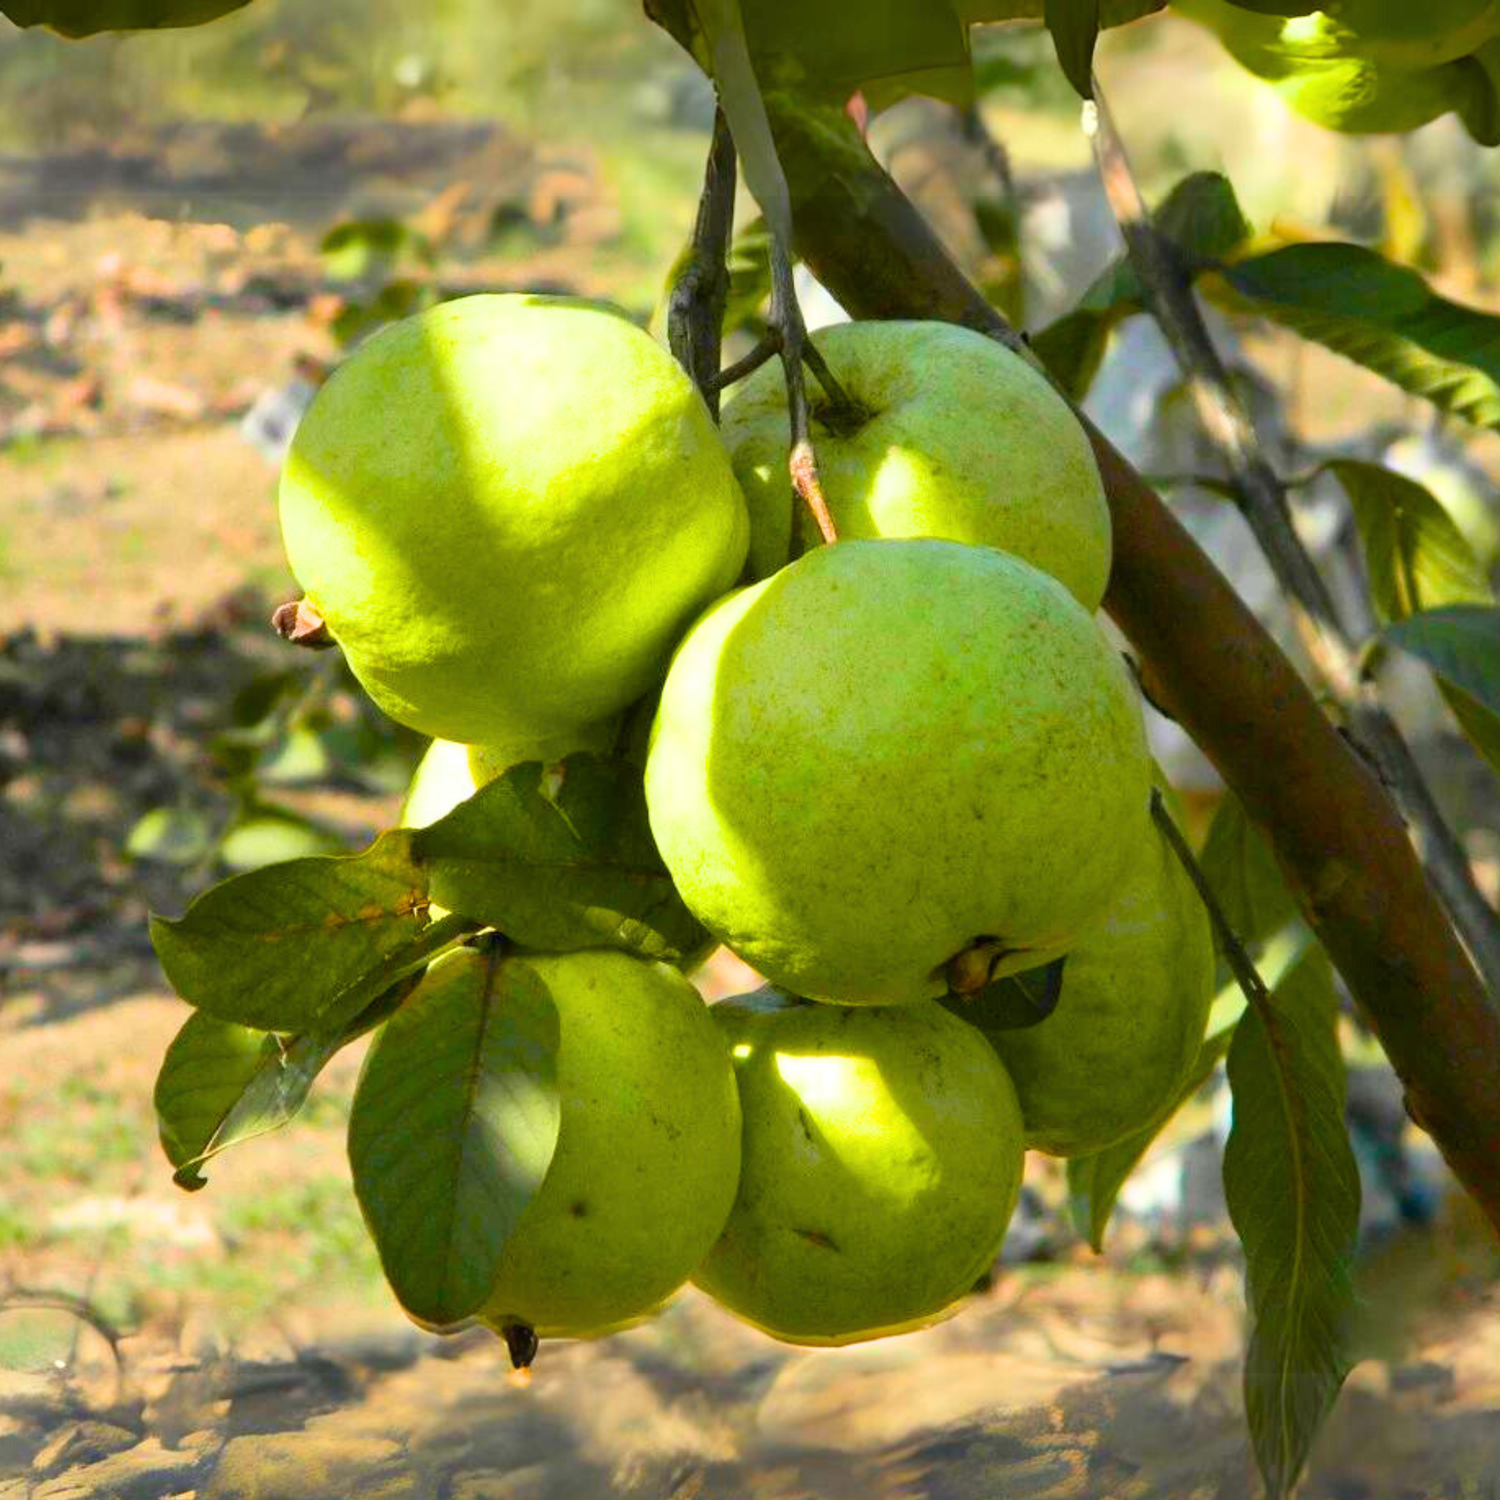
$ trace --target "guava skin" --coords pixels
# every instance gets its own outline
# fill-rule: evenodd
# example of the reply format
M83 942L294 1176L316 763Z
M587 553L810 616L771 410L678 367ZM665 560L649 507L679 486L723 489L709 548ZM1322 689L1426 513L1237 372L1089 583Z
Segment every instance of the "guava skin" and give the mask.
M1062 1157L1085 1155L1105 1149L1151 1124L1176 1098L1186 1084L1203 1039L1214 991L1215 951L1207 913L1185 870L1159 831L1151 826L1133 867L1103 920L1082 938L1066 958L1058 1008L1034 1027L991 1034L991 1039L1015 1084L1025 1122L1027 1147Z
M493 745L547 739L598 723L645 694L659 680L675 641L698 610L732 584L743 564L749 531L744 502L707 408L672 357L616 310L576 299L505 294L451 300L381 331L340 367L318 394L296 434L281 481L282 534L293 571L372 698L392 717L436 738Z
M698 992L674 969L607 949L562 954L514 953L503 962L524 964L548 988L561 1027L556 1072L562 1110L556 1151L543 1182L507 1242L481 1320L495 1325L523 1321L544 1337L595 1337L647 1315L683 1284L720 1233L735 1197L741 1149L741 1111L727 1047ZM485 958L463 950L445 963L484 964Z
M840 539L929 536L1000 547L1060 579L1088 611L1097 609L1109 578L1112 523L1089 437L1070 409L1042 375L1004 346L971 330L936 322L862 322L829 327L813 336L817 348L867 419L854 431L819 421L829 410L814 379L808 379L821 482ZM801 552L819 544L818 533L805 506L793 505L785 468L789 429L784 380L773 362L746 379L725 409L721 429L751 513L750 576L767 578L789 561L795 508Z
M17 27L43 26L74 40L103 32L192 27L208 23L245 6L250 0L106 0L29 0L5 0L0 9Z
M997 1254L1017 1199L1023 1168L1022 1121L1011 1081L980 1034L933 1003L875 1010L790 1001L772 990L711 1006L710 1012L732 1050L745 1120L739 1192L723 1232L691 1279L725 1307L778 1339L798 1344L840 1345L915 1329L939 1319L970 1291Z
M1351 134L1400 133L1419 128L1451 110L1458 112L1470 134L1485 145L1500 140L1500 104L1489 56L1500 29L1500 14L1462 0L1434 7L1395 0L1389 5L1360 0L1290 19L1242 10L1225 0L1172 0L1174 9L1210 28L1242 67L1273 86L1290 107L1324 128Z
M647 805L656 842L681 896L700 921L763 976L789 992L858 1006L930 1000L947 992L946 964L981 938L994 940L1009 953L997 973L1033 967L1072 946L1115 892L1148 827L1150 767L1136 686L1092 618L1054 578L995 549L929 539L842 542L812 551L771 579L730 596L701 617L680 647L663 690L646 767Z

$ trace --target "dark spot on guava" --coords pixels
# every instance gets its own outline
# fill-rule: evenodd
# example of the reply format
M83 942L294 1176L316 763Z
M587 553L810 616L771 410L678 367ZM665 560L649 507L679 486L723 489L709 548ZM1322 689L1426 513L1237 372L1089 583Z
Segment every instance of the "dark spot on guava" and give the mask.
M586 1201L579 1199L570 1204L569 1211L572 1216L576 1218L583 1218L588 1214L589 1210Z
M803 1228L794 1228L793 1232L813 1245L839 1253L839 1247L830 1236L821 1231Z

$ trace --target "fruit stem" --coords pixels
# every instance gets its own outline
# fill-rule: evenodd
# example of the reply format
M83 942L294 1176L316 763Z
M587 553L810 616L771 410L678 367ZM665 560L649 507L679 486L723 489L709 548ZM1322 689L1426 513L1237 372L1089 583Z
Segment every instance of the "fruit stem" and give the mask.
M281 604L272 614L271 626L286 641L302 648L319 650L332 648L336 643L324 620L306 598Z

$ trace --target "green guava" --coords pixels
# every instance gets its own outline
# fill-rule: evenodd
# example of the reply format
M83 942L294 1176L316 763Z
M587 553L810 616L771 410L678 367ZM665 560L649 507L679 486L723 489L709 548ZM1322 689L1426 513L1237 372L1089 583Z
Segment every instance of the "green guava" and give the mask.
M930 536L999 547L1059 578L1089 611L1097 608L1109 579L1112 523L1090 440L1070 408L1041 374L1005 347L972 330L935 322L863 322L830 327L816 334L815 344L861 415L856 427L832 410L809 377L817 458L826 500L841 539ZM789 432L785 387L779 364L767 364L746 380L724 410L722 432L751 513L750 572L764 579L820 540L807 507L794 500L787 475Z
M481 1320L499 1328L519 1321L550 1337L593 1337L646 1316L684 1282L722 1230L736 1193L741 1147L741 1112L728 1050L698 992L674 969L608 949L560 954L512 953L501 961L525 966L549 993L558 1014L557 1085L560 1097L560 1128L551 1166L504 1248ZM422 983L473 983L486 958L464 948L434 964Z
M1017 972L1062 953L1092 924L1116 888L1148 827L1150 769L1138 696L1128 671L1091 616L1056 579L996 549L930 539L845 541L808 553L773 578L733 594L703 615L678 649L662 693L645 772L652 833L682 898L702 923L761 974L788 992L853 1005L934 999L946 992L948 962L979 942L1002 954L994 973Z
M1495 0L1326 0L1321 13L1347 37L1347 49L1383 66L1415 70L1429 68L1464 58L1500 35L1500 7Z
M1465 53L1427 66L1403 66L1390 59L1396 54L1373 43L1365 44L1355 32L1324 12L1289 18L1246 12L1223 0L1171 0L1174 9L1210 28L1240 65L1272 86L1292 109L1325 128L1346 133L1399 133L1419 128L1451 110L1457 111L1472 135L1483 143L1494 144L1498 118L1494 81L1479 57ZM1434 59L1447 49L1438 46Z
M1139 845L1136 859L1103 917L1066 956L1057 1008L1036 1026L989 1034L1019 1094L1028 1147L1063 1157L1098 1152L1147 1126L1176 1100L1197 1057L1214 992L1215 956L1211 927L1201 899L1163 835L1153 825Z
M107 31L193 27L208 23L245 6L250 0L3 0L0 9L17 27L43 25L69 38L81 38Z
M619 727L617 718L575 733L528 744L516 742L506 746L470 745L438 739L429 745L414 773L402 805L400 820L401 827L420 828L430 826L510 767L532 760L551 765L578 751L609 752Z
M447 302L383 330L358 350L321 389L296 433L280 486L281 524L291 568L365 687L390 716L433 737L476 744L510 744L565 736L619 712L658 682L674 643L694 614L736 580L749 535L744 503L708 409L672 358L617 310L575 299L522 295L478 295Z
M811 1346L847 1344L921 1327L940 1318L971 1290L996 1256L1016 1202L1023 1169L1022 1121L1011 1081L980 1033L933 1003L872 1010L794 1001L765 990L714 1005L710 1012L731 1047L744 1118L740 1188L724 1230L691 1280L721 1304L778 1339Z

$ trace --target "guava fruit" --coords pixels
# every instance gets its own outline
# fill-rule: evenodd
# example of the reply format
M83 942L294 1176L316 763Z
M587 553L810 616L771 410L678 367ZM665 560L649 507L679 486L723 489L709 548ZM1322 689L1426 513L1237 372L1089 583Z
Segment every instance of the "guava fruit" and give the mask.
M3 0L0 9L17 27L42 25L68 38L81 38L107 31L193 27L210 22L247 5L250 0Z
M1366 45L1355 31L1323 11L1289 18L1244 11L1224 0L1171 0L1174 9L1211 29L1239 64L1273 86L1290 107L1323 127L1345 133L1398 133L1416 129L1450 110L1458 112L1470 134L1483 144L1495 144L1500 135L1500 110L1492 70L1482 61L1489 43L1477 43L1475 51L1427 66L1403 66L1390 59L1397 54L1374 44ZM1411 7L1414 28L1421 28L1415 16L1427 13Z
M612 718L596 726L550 740L504 745L470 745L438 739L430 744L414 772L401 808L400 827L420 828L429 826L512 766L533 760L553 764L578 751L609 752L618 729L618 719Z
M999 547L1058 577L1089 611L1097 608L1107 584L1111 558L1111 518L1089 438L1071 410L1041 374L1004 346L972 330L938 322L856 322L818 331L813 341L858 411L855 421L833 409L810 378L814 438L825 497L841 539L930 536ZM766 578L820 540L807 508L793 499L786 470L789 430L785 388L779 365L767 364L748 378L725 408L721 429L751 513L750 575Z
M1211 928L1202 901L1164 836L1152 825L1102 920L1082 937L1066 957L1057 1008L1035 1027L988 1033L1018 1090L1028 1147L1066 1158L1102 1150L1152 1123L1177 1098L1197 1057L1214 992L1215 954Z
M684 1282L720 1233L735 1197L741 1146L740 1104L725 1042L698 993L675 969L608 949L561 954L510 952L500 962L524 966L549 993L558 1015L557 1083L561 1118L555 1154L540 1187L506 1242L481 1319L497 1327L524 1322L542 1336L589 1338L647 1315ZM489 958L466 947L433 963L421 985L481 985Z
M1381 0L1326 0L1321 13L1347 37L1346 49L1381 65L1406 69L1423 69L1464 58L1500 35L1500 7L1495 0Z
M507 294L472 296L444 303L380 331L338 369L313 401L294 438L280 487L281 524L291 568L365 687L390 716L437 738L480 744L530 742L572 733L622 710L658 682L672 646L694 614L737 578L749 529L744 504L708 409L672 358L617 310L577 299Z
M731 1048L744 1119L740 1186L723 1232L691 1280L730 1310L780 1340L809 1345L839 1345L906 1331L934 1322L970 1291L997 1254L1017 1198L1023 1167L1022 1121L1011 1081L980 1033L933 1003L872 1010L793 1001L770 989L714 1004L709 1011Z
M768 980L792 993L850 1004L883 1004L935 998L946 992L949 961L980 943L996 956L995 974L1027 969L1069 948L1107 905L1148 827L1150 771L1138 695L1127 670L1090 615L1056 579L996 549L930 538L840 542L808 553L779 573L716 604L696 623L678 650L663 690L646 766L646 794L653 835L682 898L702 923Z

